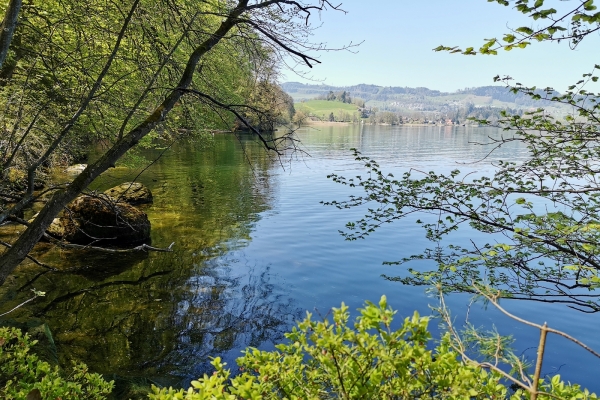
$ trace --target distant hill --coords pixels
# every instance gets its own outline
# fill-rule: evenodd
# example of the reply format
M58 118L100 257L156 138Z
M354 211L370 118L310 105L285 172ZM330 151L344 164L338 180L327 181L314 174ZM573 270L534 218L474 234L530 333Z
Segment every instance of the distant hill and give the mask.
M305 84L297 82L286 82L281 85L284 91L294 98L296 102L326 96L330 91L335 93L345 91L353 98L361 98L371 107L376 107L381 110L404 112L414 111L427 112L448 112L466 107L524 110L539 107L546 107L550 113L564 114L568 108L546 101L534 101L529 96L519 93L515 94L511 92L504 86L488 86L464 89L451 93L434 90L423 87L412 88L408 87L388 87L366 84L341 87L322 84ZM545 94L541 90L539 94Z
M406 94L428 96L440 96L442 92L422 87L417 88L399 87L385 87L367 84L360 84L346 87L325 85L308 84L304 84L297 82L286 82L281 85L285 92L295 97L299 97L306 96L306 99L310 99L322 94L326 94L330 91L336 92L345 90L355 97L360 97L366 101L373 100L382 100L387 97L397 95L402 95Z

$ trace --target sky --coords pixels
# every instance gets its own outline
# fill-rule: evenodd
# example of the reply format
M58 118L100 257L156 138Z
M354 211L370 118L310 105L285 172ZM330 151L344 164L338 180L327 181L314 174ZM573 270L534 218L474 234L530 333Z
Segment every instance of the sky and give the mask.
M509 52L502 51L496 56L468 56L431 51L440 45L480 48L485 38L500 37L510 29L535 23L513 9L483 0L369 0L339 0L347 13L332 11L323 12L313 20L319 27L312 38L313 42L325 42L332 49L363 42L353 51L332 51L319 53L321 63L308 71L309 80L291 71L283 70L281 82L294 81L306 83L321 83L338 86L347 86L362 83L390 86L424 87L450 92L469 87L492 85L494 75L509 76L526 86L551 87L561 91L579 80L582 74L591 72L595 64L600 64L600 35L593 34L572 51L566 43L537 43L525 49L516 49ZM557 7L572 5L579 0L570 1L548 0ZM600 91L600 85L592 85L587 90Z

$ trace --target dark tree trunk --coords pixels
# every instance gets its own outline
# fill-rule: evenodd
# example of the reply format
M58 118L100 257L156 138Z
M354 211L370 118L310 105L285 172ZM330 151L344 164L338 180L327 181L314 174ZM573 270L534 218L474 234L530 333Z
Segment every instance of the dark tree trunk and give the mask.
M117 142L98 160L89 166L64 190L56 193L40 212L36 218L27 229L17 240L10 249L6 250L0 258L0 286L4 283L7 278L24 259L40 239L55 217L68 203L74 199L97 177L103 172L115 164L117 160L133 147L145 136L152 131L157 124L164 120L165 116L174 106L183 94L185 89L189 87L198 64L202 57L208 52L239 22L238 19L245 10L249 0L239 0L238 5L221 24L218 29L191 54L178 85L146 119Z
M3 22L0 28L0 68L1 68L6 58L16 27L18 18L22 4L22 0L11 0L6 10Z

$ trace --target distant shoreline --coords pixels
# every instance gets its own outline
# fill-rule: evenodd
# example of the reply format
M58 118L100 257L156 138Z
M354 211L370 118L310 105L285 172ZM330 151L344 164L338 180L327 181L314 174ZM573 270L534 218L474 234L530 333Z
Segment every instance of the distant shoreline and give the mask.
M361 124L349 122L327 121L317 121L309 120L302 123L302 126L336 126L357 125ZM425 126L434 127L456 127L463 126L475 127L479 126L470 124L462 125L431 124L420 123L404 123L392 126L420 126L427 127ZM392 125L386 124L374 124L380 126L390 126ZM372 125L366 123L363 125Z
M331 126L349 125L353 125L353 123L352 122L348 122L328 121L317 121L307 120L302 123L302 126L307 125Z

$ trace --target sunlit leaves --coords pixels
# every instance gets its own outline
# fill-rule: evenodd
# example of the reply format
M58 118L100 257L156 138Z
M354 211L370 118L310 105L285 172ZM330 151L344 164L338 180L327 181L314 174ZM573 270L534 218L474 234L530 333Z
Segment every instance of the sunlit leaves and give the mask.
M57 366L53 366L39 358L35 353L37 342L28 335L15 328L0 327L0 334L0 378L0 396L5 400L22 399L36 399L47 398L69 400L78 400L83 398L93 400L102 400L108 398L114 386L114 381L107 382L100 374L91 373L84 364L75 364L68 374L63 373Z
M541 23L541 25L533 27L529 26L523 26L513 29L502 37L501 41L497 39L486 39L483 45L477 50L472 46L464 50L459 47L438 46L434 51L445 51L467 55L483 54L488 55L496 55L498 50L510 51L515 48L525 48L531 44L533 40L538 42L567 40L574 47L589 34L598 31L600 20L600 12L595 12L597 8L593 0L584 1L564 10L559 11L552 7L544 8L546 0L536 0L532 2L528 0L518 0L513 3L515 10L529 17L532 21ZM488 0L508 7L511 2L502 0Z
M444 334L435 347L431 343L431 336L427 329L428 320L417 313L405 318L397 329L393 329L395 312L387 304L387 299L383 295L378 305L367 301L354 323L350 323L348 306L332 309L332 319L315 320L310 314L286 335L287 343L276 345L276 350L266 352L249 347L237 361L241 373L230 379L231 374L219 357L211 361L216 371L192 382L189 390L154 387L149 399L157 400L178 399L198 400L209 399L382 399L490 399L501 398L522 399L530 395L521 388L510 392L500 373L485 367L472 359L461 360L467 347L485 361L499 362L522 366L513 374L519 378L526 373L523 367L525 363L510 350L513 339L494 332L481 332L468 325L459 342L454 331ZM565 384L556 374L539 385L540 397L547 392L553 397L568 398L598 398L578 385Z
M377 305L367 301L356 320L351 324L347 305L332 310L332 320L315 320L310 314L286 335L287 342L276 346L278 350L264 351L250 348L237 361L242 373L232 379L230 385L226 380L230 375L218 358L213 361L217 372L210 377L206 375L193 383L193 388L186 392L190 399L202 399L214 394L217 398L228 398L230 393L239 398L287 399L302 398L333 399L337 398L354 399L374 398L381 399L407 398L416 399L426 398L443 399L470 397L484 398L505 397L508 392L506 386L500 384L500 376L495 373L489 373L478 366L461 362L452 347L448 335L444 336L440 344L431 350L429 345L431 337L427 329L428 319L415 314L406 318L397 329L393 329L395 312L389 307L384 295ZM151 399L167 399L179 392L175 390L155 388Z

